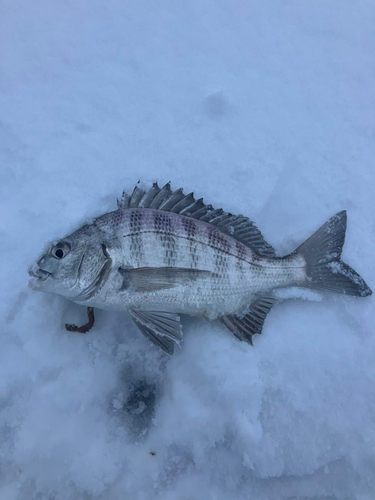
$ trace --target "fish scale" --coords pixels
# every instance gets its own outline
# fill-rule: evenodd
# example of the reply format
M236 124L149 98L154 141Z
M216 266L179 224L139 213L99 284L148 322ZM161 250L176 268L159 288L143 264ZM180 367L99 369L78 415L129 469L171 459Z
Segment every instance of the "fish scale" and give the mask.
M207 297L204 302L204 310L209 306L208 302L214 304L219 300L218 294L224 296L233 294L242 297L244 302L248 301L244 295L245 289L250 296L254 291L276 284L273 269L269 267L268 272L269 284L265 282L266 275L259 270L260 265L266 265L268 261L255 255L252 250L214 228L207 223L197 221L193 221L195 225L194 236L189 237L186 233L186 223L181 222L186 218L172 213L162 215L151 209L142 209L144 214L138 235L143 251L142 259L139 259L139 267L158 267L174 265L179 268L189 268L193 266L192 260L191 245L196 248L196 253L199 257L199 269L213 272L212 283L205 278L200 287L200 293ZM130 221L133 217L132 212L137 209L123 210L123 218L121 224L116 224L116 229L122 237L122 243L121 260L123 255L132 256L131 240L134 236L131 230ZM246 280L246 270L238 271L236 265L239 246L244 265L248 272L248 280ZM162 238L169 235L173 234L173 251ZM108 214L108 222L104 219L100 222L104 228L110 228L111 214ZM175 300L175 290L170 297L163 292L163 300ZM130 259L122 264L130 267L134 265L134 260ZM290 275L290 271L285 271L284 281ZM257 276L261 276L261 283L257 283ZM295 281L294 271L291 279ZM118 260L118 255L112 258Z
M31 277L30 286L36 290L56 293L87 307L107 310L129 310L137 327L150 340L169 354L173 354L175 345L183 339L179 313L219 320L239 339L252 344L253 335L261 333L266 316L277 301L274 293L275 289L296 286L359 296L371 295L371 290L356 272L340 259L346 231L346 212L342 211L330 219L291 254L283 257L276 257L274 249L267 243L254 223L242 215L237 216L205 204L202 199L195 200L193 193L185 195L181 189L172 192L169 183L160 189L156 183L147 192L137 185L130 196L125 193L118 202L118 210L103 215L51 246L29 273ZM84 328L75 327L76 331L87 331L86 324Z

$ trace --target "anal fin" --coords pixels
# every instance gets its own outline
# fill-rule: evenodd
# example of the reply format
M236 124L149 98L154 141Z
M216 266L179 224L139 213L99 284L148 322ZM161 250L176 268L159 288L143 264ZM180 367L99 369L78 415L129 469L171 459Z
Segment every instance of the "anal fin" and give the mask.
M230 315L219 317L220 321L241 341L245 341L253 345L252 339L253 335L262 333L263 324L270 309L277 303L277 299L271 296L266 296L256 295L251 302L249 312L243 316L237 315Z

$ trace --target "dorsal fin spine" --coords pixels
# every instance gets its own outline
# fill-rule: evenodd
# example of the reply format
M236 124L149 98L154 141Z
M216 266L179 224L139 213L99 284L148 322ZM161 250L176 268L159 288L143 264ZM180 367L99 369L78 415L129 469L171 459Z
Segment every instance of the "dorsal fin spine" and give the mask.
M171 212L193 218L211 224L220 231L231 236L237 240L248 246L260 256L275 257L274 249L266 242L255 224L243 215L238 216L225 212L221 209L213 209L211 204L205 205L202 198L195 200L192 192L184 196L182 188L172 192L169 182L160 189L157 183L154 183L150 190L146 191L136 185L131 196L129 196L123 193L121 200L117 200L119 209L134 208L152 208L158 210Z

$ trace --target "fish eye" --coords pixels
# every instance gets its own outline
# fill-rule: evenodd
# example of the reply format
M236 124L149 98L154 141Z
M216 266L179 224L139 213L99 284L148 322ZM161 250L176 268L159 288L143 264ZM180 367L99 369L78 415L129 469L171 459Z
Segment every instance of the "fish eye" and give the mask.
M51 252L53 257L57 259L61 259L63 258L69 253L70 249L70 245L66 242L61 242L59 243L53 247Z

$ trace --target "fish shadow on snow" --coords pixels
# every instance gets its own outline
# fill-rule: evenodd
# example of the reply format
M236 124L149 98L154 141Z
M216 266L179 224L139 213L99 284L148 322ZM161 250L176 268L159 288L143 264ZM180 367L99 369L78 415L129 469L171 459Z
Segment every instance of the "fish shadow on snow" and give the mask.
M160 382L158 377L153 379L139 373L138 369L134 369L134 365L129 365L124 367L120 375L116 391L109 395L108 402L108 409L112 413L121 421L121 425L125 426L129 439L136 441L141 441L146 438L153 424L157 406L163 392L163 386Z
M115 389L108 396L108 411L118 419L126 431L129 439L136 442L144 440L152 427L158 404L164 393L166 365L171 358L155 346L150 346L149 342L142 336L128 314L111 312L103 315L113 346L114 361L118 367L118 376Z
M165 371L165 365L170 358L155 347L149 345L148 341L140 334L128 314L95 310L95 325L87 334L77 333L69 333L69 335L83 337L90 345L94 342L102 345L103 356L112 356L114 364L118 366L118 376L114 389L109 392L107 398L107 412L120 420L130 439L136 441L145 439L151 427L156 410L157 404L163 392L162 376ZM80 325L87 321L86 308L67 302L62 309L61 329L65 331L65 320ZM104 348L103 343L110 349Z

